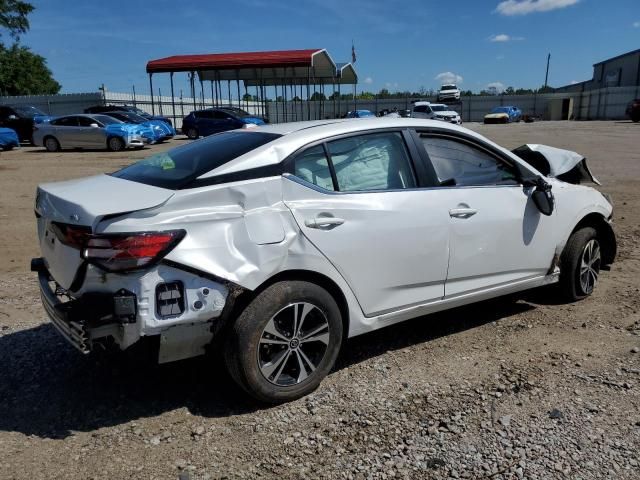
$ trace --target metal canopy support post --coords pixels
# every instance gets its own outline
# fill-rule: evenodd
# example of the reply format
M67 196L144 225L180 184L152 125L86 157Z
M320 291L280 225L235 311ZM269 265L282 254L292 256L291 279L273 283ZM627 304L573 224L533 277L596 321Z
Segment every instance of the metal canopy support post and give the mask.
M211 89L211 106L214 107L216 106L214 102L214 98L215 98L213 94L213 80L209 80L209 82Z
M337 118L341 118L341 87L340 78L338 81L338 111L336 117Z
M172 120L174 125L176 124L176 115L175 104L174 91L174 87L173 78L174 72L170 72L170 83L171 91L172 111L172 116L173 116Z
M241 101L240 82L239 77L239 72L240 71L236 70L236 81L238 100L238 106L240 109L242 108Z
M205 108L205 104L204 89L202 77L203 76L199 75L199 79L201 88L201 100L203 110Z
M153 92L152 73L149 73L149 81L150 87L151 101L152 115L155 115L155 111L154 100Z
M307 82L306 86L307 92L307 120L311 120L311 115L310 94L310 69L308 66L307 71Z
M191 94L193 105L194 110L198 109L197 108L196 105L195 84L195 74L192 70L190 73L190 80Z
M228 101L228 106L232 106L231 95L230 80L227 80L228 88L228 96L227 103Z
M159 113L162 117L163 116L162 101L161 89L159 87L158 92L158 101Z

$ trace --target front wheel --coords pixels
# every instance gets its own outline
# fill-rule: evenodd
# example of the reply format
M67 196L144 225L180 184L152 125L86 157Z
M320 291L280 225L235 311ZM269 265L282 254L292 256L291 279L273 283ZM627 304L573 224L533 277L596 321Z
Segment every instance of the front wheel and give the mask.
M302 281L284 281L273 284L260 293L245 309L233 324L224 347L225 362L232 377L246 391L258 400L270 403L280 403L294 400L315 390L334 365L342 343L343 329L341 313L333 297L323 288L315 284Z
M47 151L52 152L56 152L60 150L60 145L56 138L52 137L47 137L44 142L44 145Z
M199 135L199 134L196 128L195 128L192 127L187 129L186 134L188 138L193 140L198 139Z
M107 147L109 151L115 152L124 150L126 146L124 141L121 138L117 137L112 137L108 139L107 143Z
M592 294L598 281L602 259L600 242L596 230L591 227L585 227L573 233L570 237L560 258L560 290L567 301L576 301L582 299Z

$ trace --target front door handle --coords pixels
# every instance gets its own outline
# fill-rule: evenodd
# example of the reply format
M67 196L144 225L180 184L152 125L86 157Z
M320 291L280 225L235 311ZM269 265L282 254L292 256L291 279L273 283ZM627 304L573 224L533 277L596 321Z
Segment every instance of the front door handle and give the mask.
M454 218L458 218L465 219L469 218L477 213L477 209L467 208L457 208L449 210L449 213L450 217Z
M342 225L345 221L344 219L335 217L322 217L318 216L313 219L309 219L305 220L305 225L310 228L321 228L337 226Z

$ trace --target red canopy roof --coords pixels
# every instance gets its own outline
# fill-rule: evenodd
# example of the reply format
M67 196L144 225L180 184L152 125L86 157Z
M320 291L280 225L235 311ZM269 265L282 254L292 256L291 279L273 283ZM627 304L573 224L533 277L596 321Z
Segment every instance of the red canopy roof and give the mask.
M253 52L229 53L190 55L179 55L148 61L146 68L147 73L164 72L170 72L237 69L298 66L312 66L312 58L314 54L322 51L322 49L307 49L303 50L296 50Z

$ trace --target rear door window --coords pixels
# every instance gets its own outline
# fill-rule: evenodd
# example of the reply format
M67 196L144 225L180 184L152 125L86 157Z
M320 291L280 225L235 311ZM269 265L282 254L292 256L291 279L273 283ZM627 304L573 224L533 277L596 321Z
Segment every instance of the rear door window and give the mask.
M78 117L72 116L68 116L70 117L64 117L53 120L49 123L56 126L71 127L77 127L78 125Z
M295 175L300 178L308 182L316 185L326 190L334 191L334 186L328 159L325 153L323 145L319 145L308 149L295 159Z

